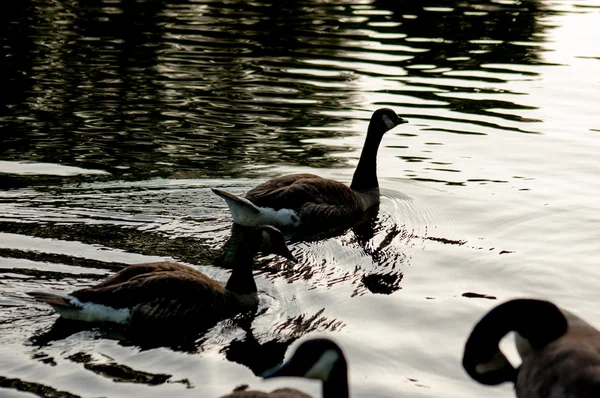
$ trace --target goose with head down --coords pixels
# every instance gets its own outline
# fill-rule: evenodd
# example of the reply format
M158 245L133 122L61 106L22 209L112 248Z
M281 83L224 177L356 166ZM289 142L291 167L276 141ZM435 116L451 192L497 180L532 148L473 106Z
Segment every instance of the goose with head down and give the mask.
M515 299L497 306L484 316L474 328L466 343L463 358L463 367L474 380L487 385L496 385L505 382L514 383L517 398L585 398L600 397L600 331L568 311L563 310L548 301L529 299ZM515 331L517 349L522 359L522 365L516 370L500 350L497 343L510 331Z
M134 325L154 324L172 327L176 324L187 325L203 325L227 318L256 307L258 303L257 289L252 271L253 258L263 246L267 246L269 252L296 261L288 248L280 231L272 226L263 226L255 228L247 228L242 232L234 249L229 255L228 262L233 268L229 279L226 284L213 279L191 267L173 262L164 262L137 264L131 265L91 287L77 290L66 296L43 292L28 292L37 301L51 305L62 318L91 322L109 322Z
M344 354L338 345L330 339L324 338L313 338L305 341L298 346L291 358L280 366L267 372L263 375L264 379L279 377L300 377L322 381L322 398L349 398L349 393L347 363ZM269 393L251 390L247 391L236 391L221 398L312 398L299 390L288 388L281 388Z
M360 219L367 209L380 203L380 195L377 174L377 152L384 134L398 125L407 122L390 109L382 108L374 112L371 118L362 152L350 186L334 180L324 178L311 174L293 174L274 178L259 185L246 193L245 197L239 197L219 189L212 189L215 193L224 199L230 209L234 222L241 225L252 226L269 224L284 228L310 224L347 222Z

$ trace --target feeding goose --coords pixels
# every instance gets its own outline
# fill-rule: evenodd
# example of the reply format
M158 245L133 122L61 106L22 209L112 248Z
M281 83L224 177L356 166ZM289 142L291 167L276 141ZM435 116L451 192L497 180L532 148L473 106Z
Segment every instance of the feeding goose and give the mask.
M279 367L266 372L262 377L266 379L278 377L299 377L318 380L322 381L322 398L349 398L349 392L347 370L347 364L344 354L338 345L330 339L324 338L315 338L303 342L295 351L291 358ZM299 390L288 388L282 388L268 393L257 391L236 391L221 398L312 398Z
M376 162L379 145L385 133L400 124L407 122L390 109L382 108L374 112L371 118L362 152L350 186L334 180L327 179L311 174L294 174L274 178L259 185L246 193L245 197L239 197L221 190L213 189L215 193L224 199L230 209L234 222L241 225L254 226L268 224L280 227L296 227L302 224L316 224L324 222L336 222L360 219L366 210L379 203L380 199Z
M137 325L155 321L168 326L178 322L189 324L208 324L257 307L258 301L257 289L252 272L253 258L263 246L267 246L269 252L296 261L286 245L283 236L279 230L271 226L263 226L256 228L245 228L238 240L227 261L234 266L226 284L213 279L189 266L172 262L164 262L137 264L129 266L92 287L77 290L67 296L43 292L28 292L37 301L51 305L60 316L67 319L91 322L110 322Z
M474 328L466 343L463 359L463 366L471 377L482 384L495 385L505 382L514 382L517 398L585 398L600 397L600 331L568 311L563 310L548 301L529 299L515 299L497 306L484 316ZM500 350L497 343L510 331L516 332L516 347L522 359L522 365L516 370Z

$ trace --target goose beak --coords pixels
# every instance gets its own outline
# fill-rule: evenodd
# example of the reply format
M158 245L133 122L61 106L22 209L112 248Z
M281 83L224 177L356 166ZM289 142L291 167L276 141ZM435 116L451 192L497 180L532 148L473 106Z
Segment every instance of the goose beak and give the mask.
M398 121L397 125L408 123L408 121L402 118L398 117Z
M262 379L267 379L284 376L293 376L294 374L290 367L290 363L289 361L266 371L262 374Z
M274 253L280 256L296 263L298 262L298 260L292 253L286 244L281 244L283 245L277 249Z
M272 253L287 259L295 263L298 263L298 261L291 252L287 246L283 243L282 242L281 246L272 251Z
M288 251L287 253L282 256L289 260L295 263L298 263L298 260L294 257L292 253Z

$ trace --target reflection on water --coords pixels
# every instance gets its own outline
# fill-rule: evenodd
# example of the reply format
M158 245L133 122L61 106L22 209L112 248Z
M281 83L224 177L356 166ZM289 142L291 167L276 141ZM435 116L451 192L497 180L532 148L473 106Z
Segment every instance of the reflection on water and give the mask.
M496 301L519 295L541 295L593 321L597 274L598 208L597 154L600 144L597 31L600 7L596 0L352 1L120 0L60 1L22 0L3 10L0 20L2 62L0 112L0 394L21 397L28 393L62 396L220 396L243 383L263 390L255 375L281 361L299 339L324 333L338 339L349 357L353 396L386 397L394 396L439 397L511 396L510 388L478 390L457 365L469 326ZM309 172L349 182L372 110L389 106L412 123L385 135L378 157L382 204L360 224L318 236L295 236L289 245L300 262L293 265L271 256L258 260L255 273L261 303L257 313L224 321L207 330L173 338L59 321L49 309L27 300L25 291L40 290L67 293L90 285L129 264L169 260L184 262L219 280L226 281L230 271L218 262L232 227L228 209L209 189L216 186L240 195L270 176L290 172ZM315 386L284 380L309 392Z
M392 1L323 3L319 2L254 3L245 1L173 3L157 1L135 2L63 2L48 4L26 1L6 16L11 22L5 42L10 55L7 72L0 77L15 95L5 98L0 134L3 138L2 157L101 168L115 175L133 179L160 175L239 176L274 163L315 167L343 166L343 160L334 155L344 149L310 143L306 139L330 139L348 134L348 118L368 119L368 112L358 112L366 92L378 94L378 100L410 115L415 107L433 110L420 118L453 121L469 120L469 131L445 128L445 132L480 133L492 129L532 132L536 129L514 123L537 122L516 112L533 108L520 102L519 92L497 88L506 82L530 79L537 74L530 67L514 69L513 64L539 65L539 43L547 26L538 22L547 11L540 1L499 4L493 1L463 2L419 2L411 5Z
M55 360L43 351L45 347L50 347L54 341L63 340L87 332L89 337L96 339L106 339L117 340L123 347L133 347L141 351L167 347L172 350L193 353L200 353L216 349L230 361L246 366L257 376L281 363L290 345L299 338L309 333L337 332L345 325L340 321L323 316L324 308L311 316L303 315L281 320L269 330L255 331L250 324L256 323L257 330L269 322L267 312L264 307L260 314L244 315L221 322L214 327L203 331L189 330L173 330L169 333L148 333L142 330L132 330L113 325L95 325L58 318L49 328L45 326L28 339L36 349L33 358L42 362L56 365ZM85 369L116 381L157 385L168 381L171 376L163 374L152 374L141 371L135 371L127 366L110 361L110 358L95 358L88 353L78 352L65 358L71 361L84 364Z
M75 272L97 279L107 271L119 270L129 263L144 262L152 255L152 262L173 259L193 264L216 264L226 269L231 267L221 260L224 254L221 245L229 252L233 251L224 241L231 236L229 213L221 201L203 184L197 188L185 187L190 182L166 180L154 180L135 189L117 188L111 185L100 184L83 187L66 186L62 189L7 193L0 196L4 211L0 218L0 235L10 248L0 248L3 257L26 260L23 266L11 261L7 272L32 275L51 275L56 278ZM317 286L348 282L357 285L355 295L366 288L373 292L389 294L399 289L404 263L408 260L404 248L412 245L426 237L427 232L409 231L393 212L400 210L407 213L414 210L408 201L384 196L381 207L372 207L363 221L349 228L334 229L318 234L293 236L291 249L300 262L292 265L283 258L270 258L259 260L256 268L271 278L284 278L290 282L303 280ZM338 255L355 264L350 268L336 260ZM67 265L35 266L35 261ZM140 254L126 259L123 251ZM38 246L42 251L29 251L30 246ZM200 201L206 209L199 209L196 205ZM13 195L18 195L21 199L15 202Z

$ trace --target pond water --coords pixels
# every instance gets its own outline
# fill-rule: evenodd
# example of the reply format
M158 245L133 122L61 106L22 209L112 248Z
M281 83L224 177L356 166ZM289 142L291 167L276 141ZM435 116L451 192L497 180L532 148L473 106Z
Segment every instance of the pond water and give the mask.
M352 397L513 397L510 385L488 388L472 382L460 367L463 345L474 323L489 309L508 298L524 296L550 299L599 327L600 183L600 2L595 0L353 1L147 1L93 0L88 2L24 0L3 11L0 140L0 396L123 397L173 396L216 397L242 384L269 391L279 386L293 386L319 396L319 383L294 379L262 381L255 375L280 361L303 339L313 336L331 336L343 347L349 363ZM257 262L255 275L262 303L249 328L227 320L193 340L144 345L109 328L64 326L48 307L32 302L24 292L35 290L67 292L90 285L127 264L164 260L184 262L222 281L230 271L212 265L229 235L232 222L226 205L209 190L215 186L240 194L268 178L290 172L310 172L349 183L359 156L371 112L388 106L410 122L385 134L377 161L383 200L374 222L332 238L290 244L298 265L267 257Z

